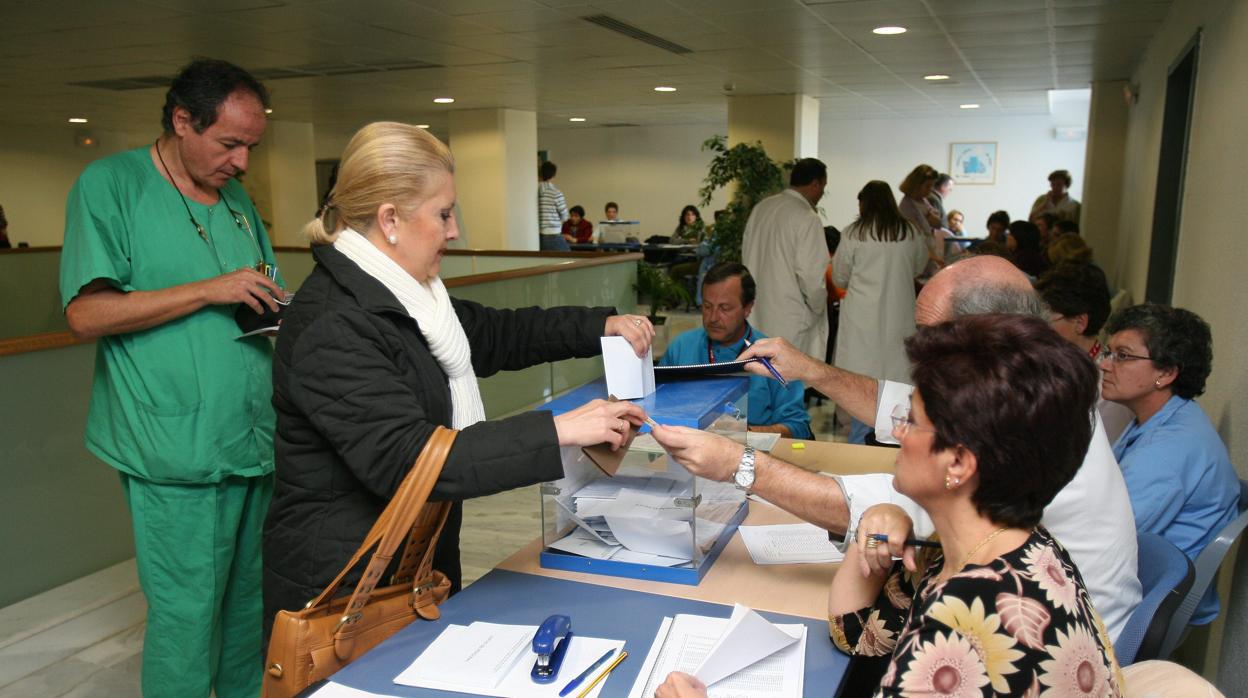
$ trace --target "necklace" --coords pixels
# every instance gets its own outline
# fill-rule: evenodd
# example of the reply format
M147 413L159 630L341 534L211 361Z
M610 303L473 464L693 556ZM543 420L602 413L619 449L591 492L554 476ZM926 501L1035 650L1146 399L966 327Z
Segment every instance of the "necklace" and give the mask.
M1009 529L1009 527L1004 526L995 530L973 547L966 555L958 567L951 572L949 576L951 577L961 571L970 561L975 554L986 545L1002 533Z
M708 337L707 342L708 364L713 364L717 362L713 351L712 341ZM752 339L752 328L746 323L746 333L744 337L747 342Z

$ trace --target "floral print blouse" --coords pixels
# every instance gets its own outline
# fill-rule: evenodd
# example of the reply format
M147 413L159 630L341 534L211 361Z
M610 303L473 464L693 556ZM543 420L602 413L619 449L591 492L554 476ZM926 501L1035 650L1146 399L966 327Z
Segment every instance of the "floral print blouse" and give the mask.
M1109 638L1066 551L1042 528L1037 528L1023 545L985 565L969 565L943 584L936 582L944 560L939 550L920 563L918 572L910 573L898 561L873 607L829 618L833 643L849 654L871 657L892 656L876 696L1121 696L1122 679Z

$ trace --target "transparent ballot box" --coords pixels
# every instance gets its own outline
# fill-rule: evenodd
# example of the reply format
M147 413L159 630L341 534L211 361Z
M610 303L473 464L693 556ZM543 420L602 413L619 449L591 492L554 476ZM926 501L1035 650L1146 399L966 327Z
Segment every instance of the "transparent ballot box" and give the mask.
M562 448L564 478L540 485L543 545L540 562L543 567L624 577L697 585L748 512L745 492L730 484L694 476L666 455L645 426L620 459L614 476L580 447ZM657 386L656 393L636 401L656 422L711 431L745 442L748 407L748 379L741 376L668 381ZM599 381L577 388L542 407L557 415L607 395L604 381Z

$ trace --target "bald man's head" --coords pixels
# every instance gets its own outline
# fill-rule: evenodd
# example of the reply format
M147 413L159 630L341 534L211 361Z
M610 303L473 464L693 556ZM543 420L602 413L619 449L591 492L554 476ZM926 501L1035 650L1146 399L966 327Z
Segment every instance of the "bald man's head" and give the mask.
M1007 260L994 256L986 255L973 257L954 263L934 275L924 287L916 300L915 319L919 326L932 325L962 316L992 313L1007 313L1029 315L1048 321L1047 310L1024 273Z

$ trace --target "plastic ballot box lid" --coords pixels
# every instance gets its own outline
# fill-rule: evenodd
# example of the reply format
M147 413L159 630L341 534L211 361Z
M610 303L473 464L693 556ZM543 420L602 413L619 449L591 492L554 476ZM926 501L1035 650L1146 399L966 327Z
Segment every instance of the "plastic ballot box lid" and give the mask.
M651 418L666 426L683 426L703 430L726 413L736 414L742 407L736 403L748 392L749 378L743 376L675 380L658 384L654 393L631 401L642 407ZM600 379L575 388L536 409L552 412L556 416L575 409L594 399L608 398L605 379ZM649 432L649 427L642 425L641 433Z

